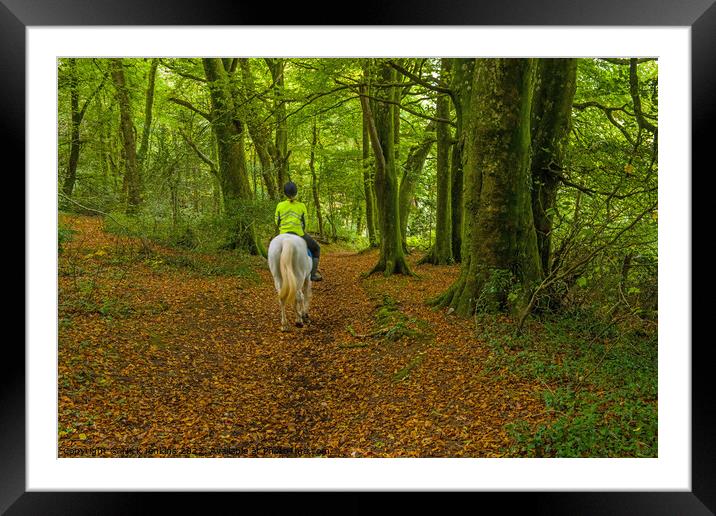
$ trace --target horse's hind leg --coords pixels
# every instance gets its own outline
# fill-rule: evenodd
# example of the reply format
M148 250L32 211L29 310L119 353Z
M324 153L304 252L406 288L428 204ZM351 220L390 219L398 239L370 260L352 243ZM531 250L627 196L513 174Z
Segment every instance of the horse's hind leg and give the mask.
M303 294L303 307L302 318L304 323L310 323L309 310L312 293L311 288L311 282L307 279L304 283L302 288Z
M281 320L281 327L282 331L289 331L289 327L285 311L285 305L284 301L280 298Z
M296 297L295 308L296 316L295 325L298 327L303 327L304 299L303 291L299 290L296 293Z

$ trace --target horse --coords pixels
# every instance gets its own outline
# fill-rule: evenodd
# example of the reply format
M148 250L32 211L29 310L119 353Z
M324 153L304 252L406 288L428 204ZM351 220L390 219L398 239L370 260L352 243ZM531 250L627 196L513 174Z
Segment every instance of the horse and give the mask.
M310 275L312 267L312 261L309 255L306 242L299 236L284 232L271 240L268 251L268 263L279 298L281 310L281 331L288 331L289 327L285 310L287 304L295 307L296 316L295 325L300 328L309 321L308 310L311 297L311 284Z

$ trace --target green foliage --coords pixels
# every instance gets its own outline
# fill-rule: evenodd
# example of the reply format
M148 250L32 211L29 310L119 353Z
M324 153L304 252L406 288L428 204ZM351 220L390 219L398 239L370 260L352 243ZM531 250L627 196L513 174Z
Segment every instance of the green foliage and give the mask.
M658 453L657 438L657 410L655 404L616 395L602 396L587 392L575 392L560 388L554 393L546 393L545 398L546 408L557 416L550 424L540 424L533 428L523 421L506 426L515 441L511 448L511 452L521 456L540 457L656 457Z
M479 336L487 342L492 350L486 368L494 374L504 369L520 377L540 382L544 387L542 394L549 421L532 424L527 421L513 421L505 426L513 440L509 453L519 456L538 457L655 457L658 451L657 434L657 337L632 323L622 325L597 319L592 312L574 312L569 317L551 318L533 326L523 334L512 333L497 321L495 316L483 316L478 331Z
M77 231L70 228L64 227L61 223L58 226L58 253L63 253L63 246L70 242L72 240L73 236Z
M231 215L223 215L208 214L204 216L184 219L179 224L164 216L161 209L153 211L148 205L137 215L129 216L121 212L113 212L104 221L106 231L122 236L133 237L143 237L163 246L184 250L196 250L202 252L211 252L229 249L246 228L250 226L257 227L261 239L266 242L270 239L273 229L273 211L275 207L268 201L247 201Z
M210 255L188 252L180 254L169 254L147 259L145 263L158 270L165 268L174 268L183 269L202 276L232 276L257 279L253 268L255 264L251 263L246 255L225 251L214 253Z
M521 291L512 271L505 269L490 269L485 272L487 276L479 295L475 303L475 312L478 318L480 314L493 314L510 309L519 299Z

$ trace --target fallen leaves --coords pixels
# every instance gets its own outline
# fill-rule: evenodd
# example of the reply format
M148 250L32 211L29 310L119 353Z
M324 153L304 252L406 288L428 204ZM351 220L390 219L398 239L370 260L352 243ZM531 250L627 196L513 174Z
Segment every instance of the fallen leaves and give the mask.
M268 269L260 264L254 265L258 281L247 277L225 276L154 265L152 261L126 258L125 246L137 245L102 232L100 218L74 217L65 221L79 232L60 257L60 320L58 358L59 456L170 456L481 457L503 456L508 442L503 424L541 412L544 406L535 395L539 387L485 374L482 365L489 353L476 339L469 321L426 307L425 300L445 290L459 273L459 266L415 266L418 256L410 256L411 265L421 276L420 281L401 277L362 276L376 261L376 253L325 253L321 263L325 281L313 285L312 324L285 334L280 331L278 303ZM390 296L401 317L388 320L377 316L384 296ZM97 300L107 300L105 312L84 309L78 299ZM396 327L401 324L399 333L376 330ZM92 291L77 287L92 282Z

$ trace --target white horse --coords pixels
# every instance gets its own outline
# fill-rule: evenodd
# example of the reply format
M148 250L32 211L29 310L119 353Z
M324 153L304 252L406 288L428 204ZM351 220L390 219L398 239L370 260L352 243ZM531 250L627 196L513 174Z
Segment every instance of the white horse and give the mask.
M274 280L276 291L278 292L281 310L281 325L282 331L288 331L289 327L285 311L286 305L294 305L296 313L295 326L300 327L309 322L308 311L311 295L311 283L310 276L312 265L312 261L308 254L306 242L299 236L287 233L276 236L270 243L268 251L268 264Z

